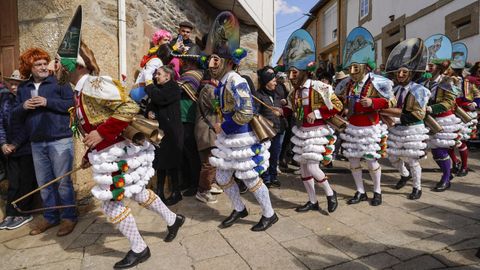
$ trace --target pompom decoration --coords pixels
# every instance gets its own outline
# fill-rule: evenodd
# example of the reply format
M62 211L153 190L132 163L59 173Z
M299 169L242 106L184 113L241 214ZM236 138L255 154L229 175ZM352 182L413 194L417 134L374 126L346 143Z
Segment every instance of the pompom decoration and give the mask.
M112 177L113 179L113 183L114 187L118 189L119 188L123 188L125 185L125 179L123 174L119 175L117 175Z
M126 191L122 188L117 188L119 189L115 189L111 191L112 195L112 200L116 201L120 201L123 200L124 196L124 191Z
M275 72L284 72L286 71L285 66L286 65L277 65L274 69Z
M316 69L315 62L311 61L313 62L309 62L307 65L307 71L311 72L315 72Z
M422 78L427 79L429 79L433 77L434 76L430 73L428 72L424 72L426 73L423 73Z
M119 170L120 171L124 172L128 171L129 168L127 163L126 160L121 160L118 162L117 163Z
M368 59L367 64L372 70L375 70L376 68L376 64L373 60L369 60Z
M236 48L232 53L232 58L235 64L239 64L241 60L247 56L247 51L243 48Z
M208 69L208 56L204 55L201 55L198 59L199 66L203 69Z

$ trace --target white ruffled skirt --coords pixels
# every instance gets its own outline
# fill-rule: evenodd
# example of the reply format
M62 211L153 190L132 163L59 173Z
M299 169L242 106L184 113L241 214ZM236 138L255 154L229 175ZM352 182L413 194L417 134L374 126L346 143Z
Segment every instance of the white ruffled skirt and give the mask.
M473 137L470 137L476 132L478 121L477 116L478 118L478 113L475 111L467 111L466 113L472 117L472 119L471 121L467 123L463 123L463 126L460 132L462 137L461 141L462 140L469 140Z
M340 136L343 141L342 146L344 149L343 155L348 158L362 158L368 160L375 160L386 156L387 138L388 131L386 124L378 124L371 126L356 126L349 124L345 130Z
M393 157L400 158L418 158L422 157L426 155L425 150L427 147L427 142L429 138L428 134L429 130L422 124L407 126L399 125L389 128L388 140L387 142L388 146L387 151L388 155Z
M152 166L154 158L154 146L146 141L142 146L138 146L126 141L122 141L98 152L95 150L88 154L89 161L92 165L93 174L93 178L97 185L92 188L91 192L97 199L105 201L113 199L120 200L124 197L131 197L142 190L148 183L150 178L156 173ZM120 197L115 197L114 193L120 193Z
M269 162L270 154L268 150L270 146L270 141L260 143L253 132L248 132L246 133L227 135L223 133L219 134L215 142L216 148L212 149L212 156L209 160L210 164L218 169L235 171L235 176L239 179L249 179L256 178L262 174L269 166Z
M326 125L320 125L322 126L310 127L301 127L299 128L295 126L291 129L294 135L291 139L291 141L294 145L293 151L295 154L293 158L296 161L303 164L308 163L317 163L321 161L328 164L332 159L332 154L335 148L334 144L336 140L333 129Z
M454 146L458 146L461 144L460 140L461 138L460 131L463 125L461 120L453 114L448 116L442 117L436 117L435 120L443 127L443 131L432 135L428 143L428 147L433 149L440 148L449 148Z

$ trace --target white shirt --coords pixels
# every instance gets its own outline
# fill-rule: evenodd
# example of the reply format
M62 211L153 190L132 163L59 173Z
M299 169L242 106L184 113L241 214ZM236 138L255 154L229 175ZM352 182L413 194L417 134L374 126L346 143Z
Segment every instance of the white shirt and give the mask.
M35 89L32 89L31 92L31 97L33 97L38 96L39 86L40 88L41 82L37 83L34 82L34 85Z
M162 61L158 58L157 59L156 57L149 60L140 72L136 80L135 84L144 83L153 80L154 74L154 73L159 67L163 66L163 65Z

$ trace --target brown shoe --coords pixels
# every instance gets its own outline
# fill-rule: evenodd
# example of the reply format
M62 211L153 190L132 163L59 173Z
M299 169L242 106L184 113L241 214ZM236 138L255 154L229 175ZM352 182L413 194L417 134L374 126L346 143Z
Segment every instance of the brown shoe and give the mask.
M50 228L58 225L58 223L50 224L47 220L43 219L42 220L38 222L30 232L30 235L37 235L41 233L42 233Z
M75 222L70 220L65 219L61 221L59 229L57 233L57 236L61 237L69 234L73 231L77 223L75 220Z

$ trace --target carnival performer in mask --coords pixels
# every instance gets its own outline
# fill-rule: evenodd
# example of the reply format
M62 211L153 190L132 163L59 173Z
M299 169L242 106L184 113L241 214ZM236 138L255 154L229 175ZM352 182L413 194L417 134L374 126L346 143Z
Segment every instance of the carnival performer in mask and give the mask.
M334 212L338 205L336 192L331 187L327 177L319 166L320 161L326 165L332 162L332 155L336 138L333 129L327 125L326 121L342 110L343 106L335 94L331 86L320 81L310 79L307 74L314 67L315 49L313 39L307 31L300 29L292 33L286 45L284 62L288 70L290 81L294 87L294 91L289 97L288 109L284 110L286 115L293 112L297 125L292 128L293 136L290 141L295 145L293 149L295 159L300 165L301 178L308 194L308 202L296 208L297 213L312 210L318 211L320 209L316 195L315 186L316 182L322 188L327 196L328 212ZM305 46L294 46L300 39ZM300 58L294 56L305 53L306 57Z
M442 171L442 177L433 190L437 192L442 192L450 188L450 180L454 177L451 174L451 161L447 151L453 147L461 144L460 140L461 136L459 132L462 126L460 119L456 117L453 111L457 94L456 79L444 74L446 70L450 68L450 61L452 53L452 48L450 40L445 36L439 34L430 37L424 42L428 49L438 37L442 36L443 43L442 44L443 50L438 51L436 54L438 58L434 58L429 55L429 60L426 79L421 83L426 87L431 90L431 96L426 109L427 113L432 115L441 127L443 131L432 134L428 143L434 159Z
M392 90L393 82L369 71L374 69L374 41L370 33L365 28L359 27L352 30L347 39L344 51L344 66L349 67L350 78L343 80L336 88L336 94L343 99L349 123L344 133L340 135L343 141L342 146L345 150L343 155L349 159L352 175L355 181L357 190L354 196L346 203L355 204L368 199L363 182L361 160L366 161L374 186L374 192L371 206L379 206L382 202L381 187L380 183L381 177L381 166L378 162L379 158L386 156L387 125L381 123L379 111L394 106L395 102Z
M208 36L206 51L210 54L209 65L209 71L213 79L219 80L219 84L215 90L217 103L215 107L224 122L215 124L215 129L217 133L216 148L212 150L212 156L209 160L212 165L216 167L216 180L232 203L234 209L229 217L222 222L222 227L229 227L241 218L247 217L248 213L245 205L241 200L238 186L234 180L233 176L243 181L259 203L262 209L262 216L259 222L250 229L254 231L264 231L279 220L272 207L268 189L259 176L269 167L269 141L261 143L253 132L250 123L253 116L252 94L246 81L234 69L241 59L246 56L246 50L239 48L239 22L231 12L223 11L217 17Z
M430 96L430 90L419 84L413 82L414 77L425 72L428 58L428 53L423 41L418 38L413 38L404 41L397 45L390 54L386 64L386 72L394 75L396 85L393 90L397 101L396 107L400 113L398 118L395 118L396 122L395 126L388 129L389 134L387 151L390 162L396 167L399 172L401 177L394 188L399 189L406 185L407 180L413 178L413 187L412 192L408 195L408 199L415 200L420 198L422 194L421 179L422 169L419 160L426 157L426 151L429 130L424 126L424 120L426 113L426 106ZM409 165L410 171L406 169L405 162Z
M93 53L80 39L81 15L81 7L79 7L66 35L77 37L69 40L72 44L62 44L58 51L62 65L61 72L75 87L76 106L72 113L72 130L83 135L83 142L89 149L82 162L82 167L86 168L91 165L95 184L91 191L94 197L102 201L101 208L110 221L115 224L122 234L129 239L131 249L122 260L115 264L114 268L130 268L150 258L150 251L139 232L134 218L129 207L125 206L123 201L125 197L131 198L144 207L162 216L168 226L168 234L163 241L170 242L175 238L179 229L183 225L185 218L170 211L154 192L145 187L154 173L152 163L154 156L154 147L147 141L133 143L123 138L122 134L139 110L138 105L128 97L120 83L107 76L98 76L99 68ZM76 54L72 54L71 48L76 48Z
M459 177L467 176L468 172L468 157L469 151L467 143L468 140L477 138L477 132L478 116L476 109L480 104L480 92L474 83L470 82L470 77L465 76L469 73L465 69L468 51L466 45L463 43L459 42L452 45L453 49L452 58L454 58L451 67L458 81L458 86L459 92L456 99L457 113L459 109L464 111L463 118L464 122L461 131L461 146L449 149L449 155L452 161L452 173ZM459 161L455 153L455 148L458 148L461 161Z

